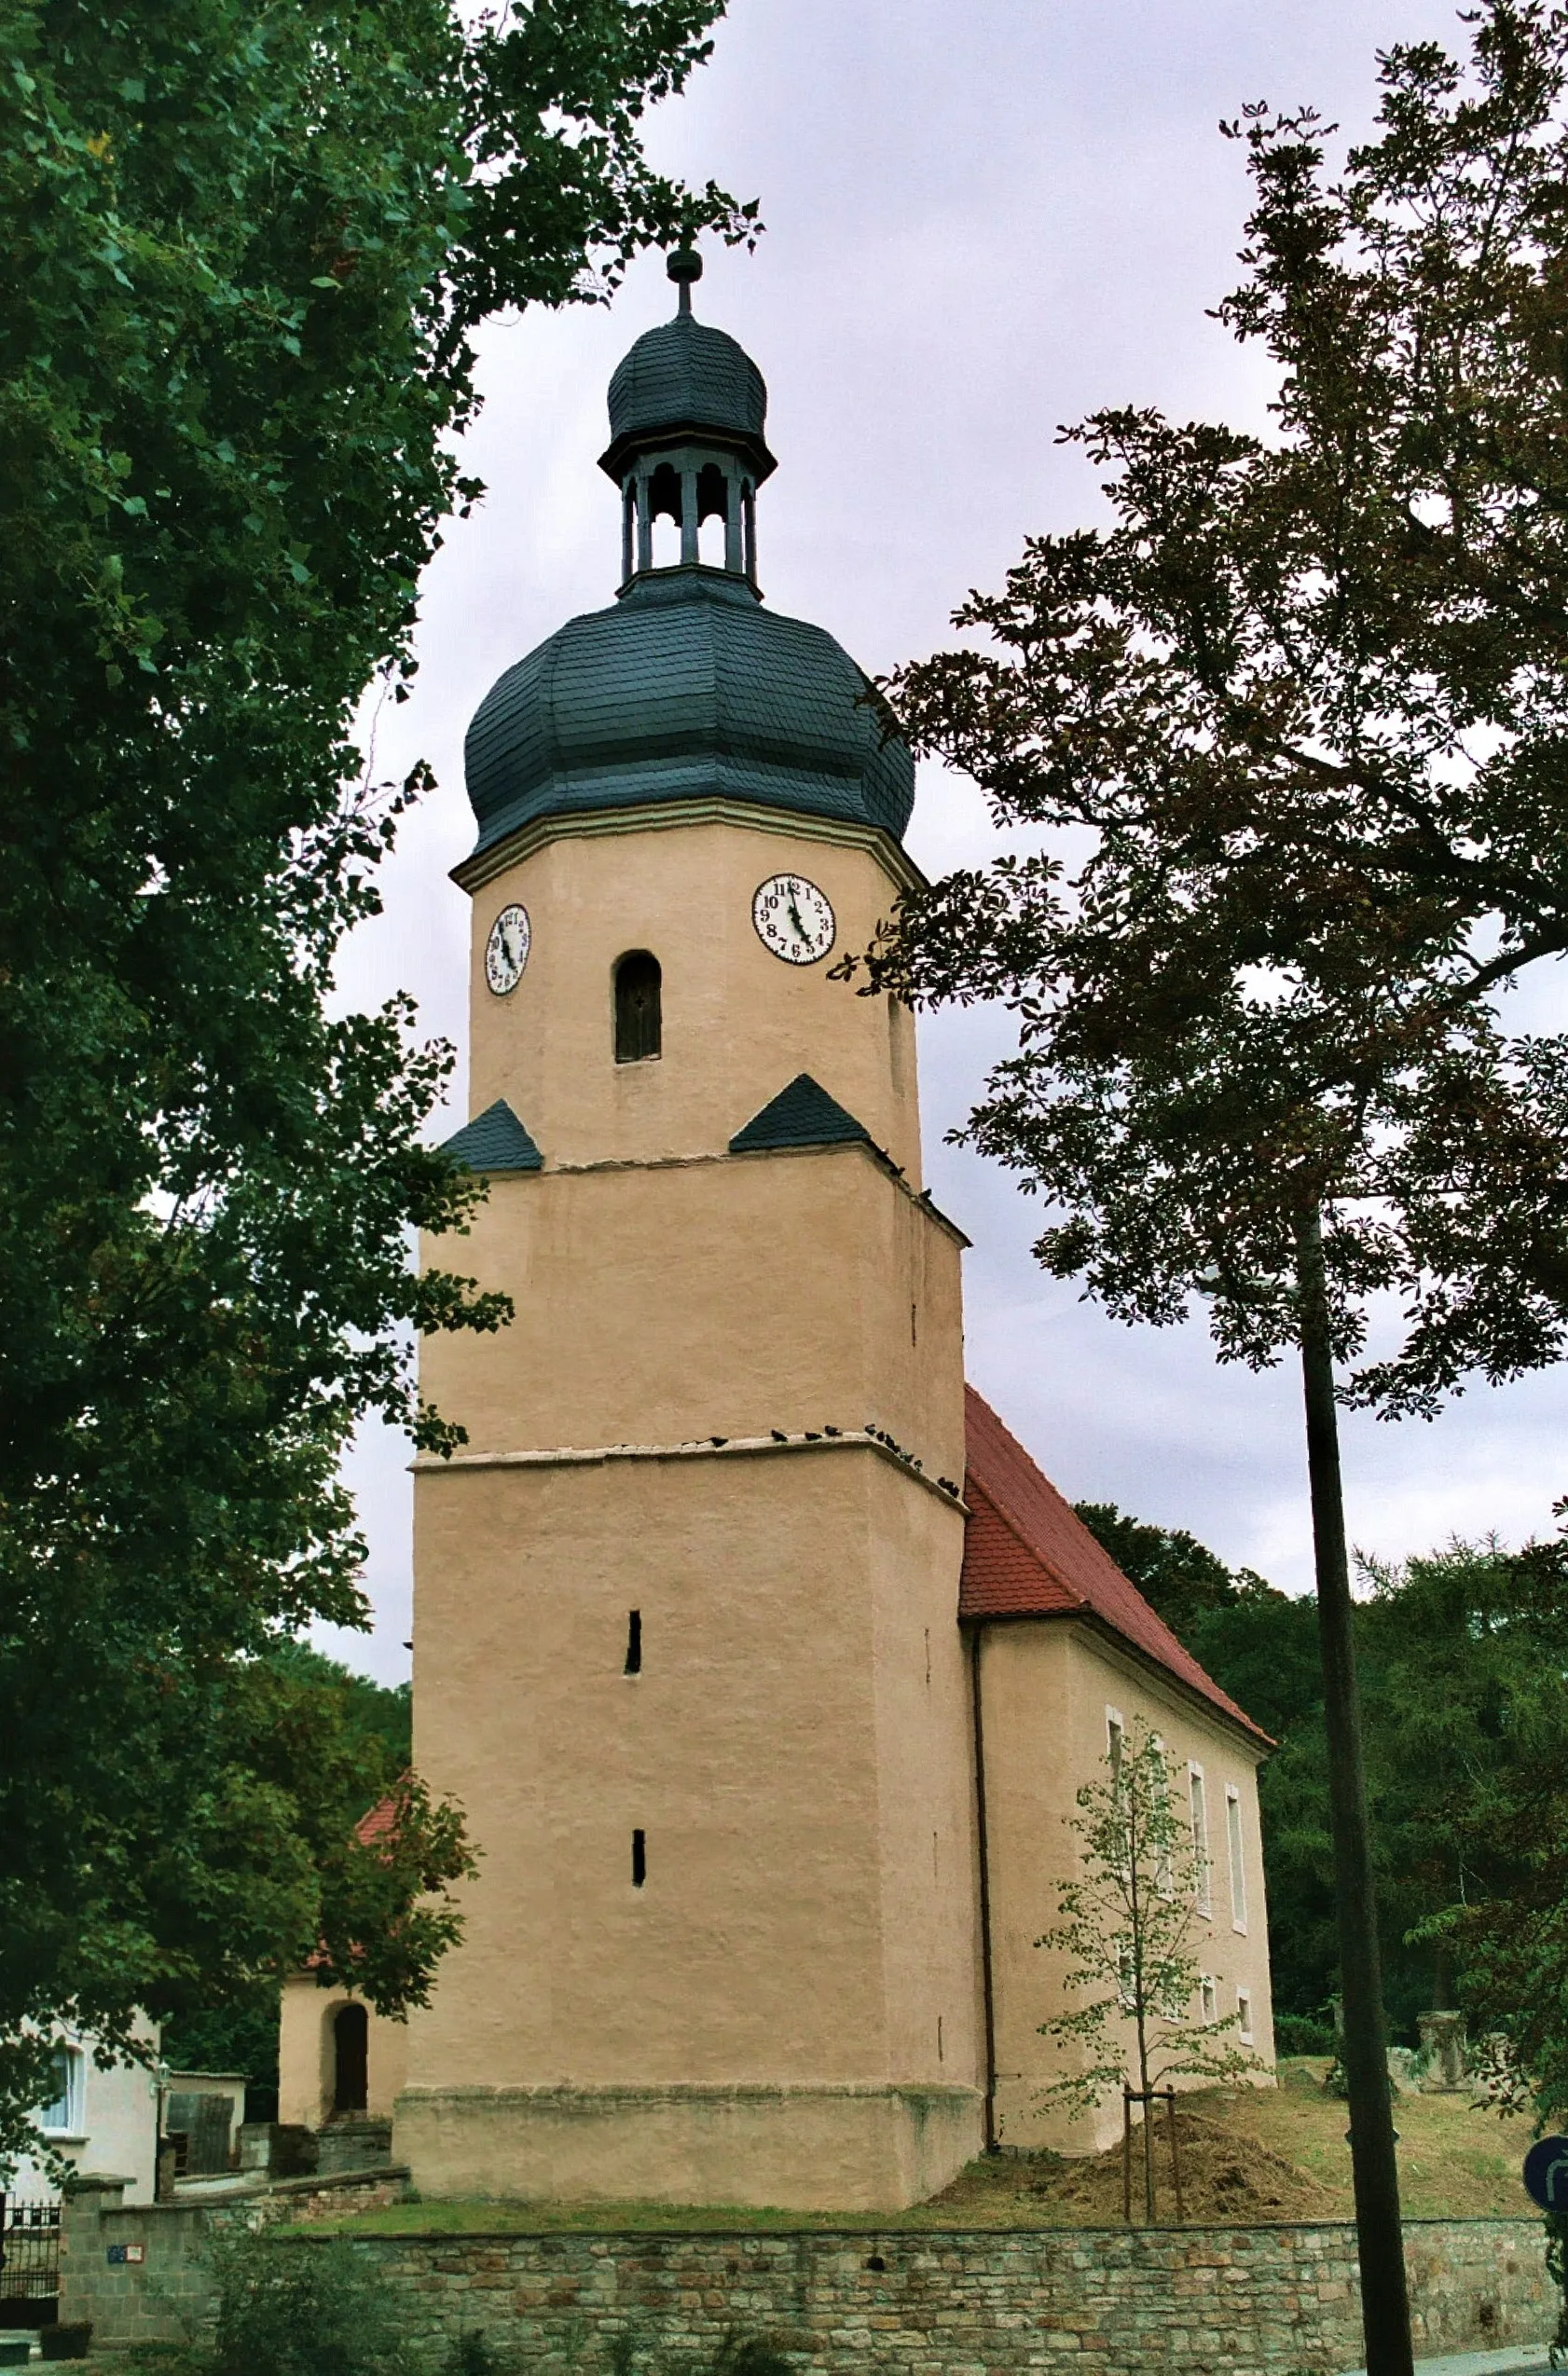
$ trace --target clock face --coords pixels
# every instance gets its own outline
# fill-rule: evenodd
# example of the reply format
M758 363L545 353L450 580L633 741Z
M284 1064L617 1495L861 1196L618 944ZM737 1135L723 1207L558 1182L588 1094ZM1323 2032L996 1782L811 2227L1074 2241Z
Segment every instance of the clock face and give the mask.
M752 915L755 929L766 947L782 961L800 966L813 965L826 955L833 945L836 927L833 911L826 895L808 879L794 873L780 873L765 880L753 894Z
M506 906L497 916L488 938L485 961L486 979L491 993L504 996L517 986L528 961L531 941L531 929L527 910L517 903Z

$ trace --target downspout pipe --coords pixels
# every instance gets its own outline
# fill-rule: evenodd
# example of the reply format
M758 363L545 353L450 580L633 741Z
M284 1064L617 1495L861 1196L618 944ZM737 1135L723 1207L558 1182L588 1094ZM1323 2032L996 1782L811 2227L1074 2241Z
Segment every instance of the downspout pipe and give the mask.
M987 2154L997 2151L996 2122L996 2027L982 1671L983 1625L974 1621L970 1627L970 1647L978 1861L980 1939L983 1994L984 2066L983 2141Z

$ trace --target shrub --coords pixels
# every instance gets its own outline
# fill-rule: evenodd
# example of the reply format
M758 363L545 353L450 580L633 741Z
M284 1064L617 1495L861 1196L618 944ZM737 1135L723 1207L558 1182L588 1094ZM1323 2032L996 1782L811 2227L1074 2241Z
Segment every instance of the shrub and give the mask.
M1332 2020L1276 2012L1273 2022L1276 2053L1287 2056L1333 2054L1337 2049Z
M414 2376L414 2363L399 2335L393 2312L372 2272L347 2243L291 2243L257 2233L221 2237L212 2247L211 2262L217 2284L217 2312L212 2334L179 2360L179 2376Z

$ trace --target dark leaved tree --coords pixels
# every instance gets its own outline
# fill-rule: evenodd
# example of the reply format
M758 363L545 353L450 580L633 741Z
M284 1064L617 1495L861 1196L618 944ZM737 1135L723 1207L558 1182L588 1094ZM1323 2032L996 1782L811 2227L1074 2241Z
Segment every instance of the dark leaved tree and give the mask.
M242 1997L321 1938L386 2012L421 1999L451 1920L445 1891L466 1862L457 1816L406 1784L393 1851L360 1856L339 1831L333 1788L301 1792L281 1769L278 1725L296 1720L265 1654L314 1617L362 1624L361 1548L337 1467L355 1421L376 1412L439 1450L454 1435L412 1398L407 1332L501 1325L506 1307L447 1270L408 1267L409 1233L461 1230L475 1188L420 1142L448 1057L413 1043L408 1002L345 1015L329 996L342 935L377 907L373 872L413 781L385 799L368 786L351 727L367 685L406 694L417 583L449 511L472 500L453 450L475 407L471 330L496 309L604 294L638 248L705 221L743 238L749 222L713 189L695 198L650 171L639 117L699 62L722 0L542 0L483 16L443 0L0 1L0 2154L27 2136L27 2106L47 2094L48 2028L64 2018L121 2042L136 2008L167 2017L225 1987Z
M1372 2376L1405 2376L1410 2355L1337 1440L1335 1366L1354 1367L1348 1391L1387 1410L1430 1410L1467 1370L1500 1379L1559 1356L1568 1318L1568 1039L1510 1028L1506 993L1522 970L1568 948L1568 153L1561 107L1568 26L1547 7L1491 0L1475 16L1467 63L1424 43L1387 54L1379 134L1331 176L1315 118L1256 109L1240 125L1255 183L1244 283L1219 312L1278 368L1271 437L1121 409L1066 432L1108 475L1109 527L1032 542L1000 596L972 596L956 621L990 639L904 669L888 686L918 747L970 773L1008 827L1076 829L1072 856L1012 856L905 900L871 957L872 983L922 1001L1002 997L1018 1012L1020 1051L997 1070L969 1134L1061 1210L1038 1252L1125 1319L1174 1324L1201 1298L1221 1355L1266 1366L1292 1348L1303 1367L1367 2347ZM1393 1351L1368 1357L1367 1306L1384 1290L1402 1298L1406 1324Z

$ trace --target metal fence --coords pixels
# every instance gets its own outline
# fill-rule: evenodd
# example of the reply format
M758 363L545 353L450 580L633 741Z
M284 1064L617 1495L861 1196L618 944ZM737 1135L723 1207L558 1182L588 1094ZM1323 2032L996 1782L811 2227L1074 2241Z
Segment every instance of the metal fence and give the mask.
M59 2200L46 2201L19 2200L0 2193L0 2305L23 2301L44 2301L59 2295L61 2206Z

